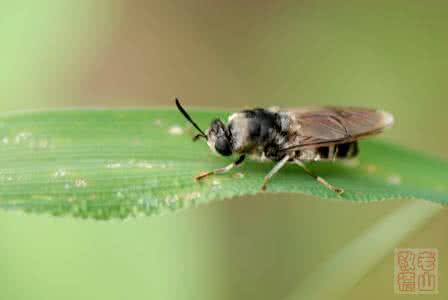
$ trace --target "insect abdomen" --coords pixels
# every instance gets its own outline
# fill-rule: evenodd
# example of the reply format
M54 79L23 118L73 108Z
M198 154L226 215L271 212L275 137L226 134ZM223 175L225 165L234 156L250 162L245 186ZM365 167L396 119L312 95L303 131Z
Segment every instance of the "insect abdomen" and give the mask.
M355 140L355 142L346 143L342 144L336 144L328 146L320 147L316 149L316 154L318 154L320 159L322 160L345 159L352 158L356 156L359 151L358 144Z

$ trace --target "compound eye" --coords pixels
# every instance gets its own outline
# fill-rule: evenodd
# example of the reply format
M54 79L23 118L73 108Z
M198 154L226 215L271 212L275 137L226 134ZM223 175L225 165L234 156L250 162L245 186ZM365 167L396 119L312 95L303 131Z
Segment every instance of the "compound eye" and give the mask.
M224 125L222 121L218 119L214 119L211 123L211 128L210 126L211 132L213 132L217 135L221 134L224 130L225 125Z
M216 140L215 147L216 151L220 154L224 156L229 156L233 153L232 152L231 146L229 142L226 138L219 138Z

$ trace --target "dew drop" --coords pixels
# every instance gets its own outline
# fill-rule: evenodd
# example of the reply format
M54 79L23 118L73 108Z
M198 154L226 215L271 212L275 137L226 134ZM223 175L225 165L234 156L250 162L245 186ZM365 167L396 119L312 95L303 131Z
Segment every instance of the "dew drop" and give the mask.
M158 119L154 121L154 125L158 127L160 127L162 125L162 121L159 119Z
M188 201L196 199L200 197L202 195L198 192L190 192L192 193L185 194L183 198Z
M176 195L174 196L166 196L164 199L164 201L165 205L170 206L171 206L175 205L178 200L178 196Z
M149 207L156 208L158 207L159 203L157 199L155 198L150 197L146 197L142 199L144 204Z
M106 165L106 168L112 169L119 168L121 167L121 163L110 163Z
M242 173L238 172L234 174L233 177L238 178L243 178L246 176Z
M388 177L387 180L388 183L394 185L400 185L402 181L401 176L397 175L392 175Z
M370 174L375 173L377 170L377 166L372 164L369 164L367 167L367 172Z
M9 138L7 137L3 137L2 139L2 143L6 145L9 144Z
M15 137L15 139L14 139L16 144L18 144L32 137L32 134L29 132L20 132L22 133L18 133Z
M76 179L75 182L75 186L78 188L83 188L87 187L87 182L83 179Z
M183 134L183 130L180 126L176 125L175 125L169 128L169 134L174 135L181 135Z
M59 169L52 175L55 177L62 177L66 176L66 171L63 169Z
M153 167L153 165L149 163L144 161L141 161L137 163L136 166L140 168L152 169Z

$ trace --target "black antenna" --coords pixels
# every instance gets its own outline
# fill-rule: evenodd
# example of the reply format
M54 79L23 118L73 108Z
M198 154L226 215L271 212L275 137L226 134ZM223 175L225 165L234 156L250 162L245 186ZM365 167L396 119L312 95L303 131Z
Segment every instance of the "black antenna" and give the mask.
M189 115L184 109L181 105L180 102L176 96L175 101L176 105L179 110L188 121L202 134L199 134L194 138L195 140L200 137L202 137L208 140L207 136L200 128L192 119Z

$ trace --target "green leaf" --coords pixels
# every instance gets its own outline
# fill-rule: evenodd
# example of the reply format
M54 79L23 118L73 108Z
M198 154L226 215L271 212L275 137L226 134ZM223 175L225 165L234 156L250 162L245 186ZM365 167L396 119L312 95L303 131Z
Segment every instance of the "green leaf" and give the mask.
M154 110L141 109L137 110L77 110L13 114L0 116L0 208L102 219L117 217L123 218L132 215L151 215L193 206L219 199L258 193L263 178L272 167L273 163L246 162L242 167L231 173L208 178L200 182L195 182L192 177L200 172L226 166L232 159L214 156L204 141L192 142L192 137L195 131L175 109L162 109ZM369 140L361 142L361 153L359 159L347 162L315 163L310 166L313 171L346 191L342 196L337 196L317 183L297 166L289 165L275 176L268 187L268 192L304 193L324 198L336 198L355 201L370 201L397 198L416 198L447 204L448 200L448 164L443 161L410 151L397 146ZM193 111L192 114L201 127L206 128L212 119L218 117L226 118L228 113L213 111Z

